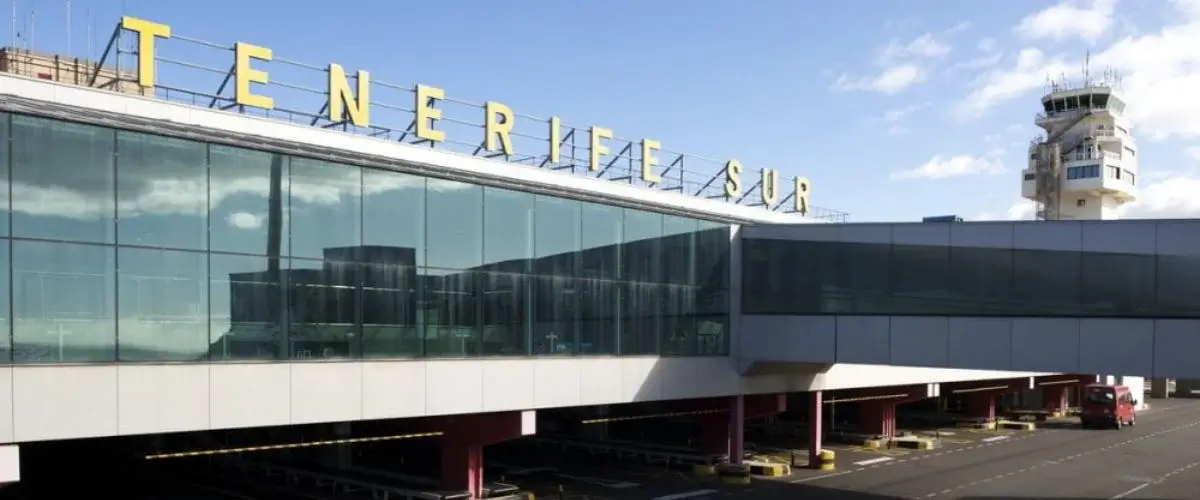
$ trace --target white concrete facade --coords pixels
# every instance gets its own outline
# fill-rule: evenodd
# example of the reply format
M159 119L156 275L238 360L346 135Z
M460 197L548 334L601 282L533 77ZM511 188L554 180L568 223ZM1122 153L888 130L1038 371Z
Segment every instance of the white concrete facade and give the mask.
M0 368L0 442L13 442L440 415L720 396L1013 377L1021 374L990 371L856 365L815 366L764 375L741 375L734 357L663 358L655 357L540 358L449 360L10 366ZM805 222L801 216L776 212L416 147L384 140L251 117L209 109L0 74L0 109L38 114L232 145L285 151L291 154L390 168L400 163L431 175L635 207L702 216L738 224L789 223ZM737 350L740 312L734 299L730 336ZM735 258L732 295L738 296L740 271Z

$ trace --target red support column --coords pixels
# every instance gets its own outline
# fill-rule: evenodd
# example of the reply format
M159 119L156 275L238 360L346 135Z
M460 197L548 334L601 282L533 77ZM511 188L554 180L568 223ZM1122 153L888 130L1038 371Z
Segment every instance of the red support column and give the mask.
M1068 398L1068 393L1069 385L1065 384L1043 386L1041 389L1043 398L1043 408L1047 411L1054 413L1060 413L1066 411L1069 405Z
M995 402L995 393L991 391L985 391L983 392L970 393L965 395L965 409L968 416L978 418L983 418L989 421L995 420L996 416L995 411L996 407Z
M809 466L816 469L820 464L819 455L822 450L823 420L823 395L821 391L814 391L810 393L808 409L808 419L809 447L808 451L809 459Z
M468 490L471 499L481 498L483 475L483 446L465 444L452 439L444 439L441 446L441 477L442 487L451 490Z
M859 403L858 426L858 432L866 434L889 438L895 435L895 414L896 402L889 400L873 400Z
M742 394L732 397L729 425L729 462L732 464L741 464L743 460L745 452L744 448L745 398Z
M699 446L700 452L707 454L729 454L732 428L732 419L730 415L721 413L719 414L705 415L700 418L701 433Z

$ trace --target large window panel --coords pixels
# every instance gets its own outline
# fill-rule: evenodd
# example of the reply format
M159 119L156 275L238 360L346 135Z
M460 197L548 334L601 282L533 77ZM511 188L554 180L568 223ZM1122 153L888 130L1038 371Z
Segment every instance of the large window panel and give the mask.
M360 265L350 260L331 260L319 261L303 259L292 259L286 276L288 307L288 326L291 358L296 360L353 358L360 357L362 332L358 321Z
M534 322L532 326L532 354L537 355L568 355L579 352L581 323L580 312L582 292L578 289L579 282L573 278L558 276L537 276L535 286L535 301Z
M664 304L662 294L664 286L656 283L642 282L622 282L620 286L620 300L619 304L621 320L619 333L620 355L643 355L658 354Z
M448 269L474 269L483 264L483 189L479 186L451 181L429 178L427 182L426 223L427 263L429 267Z
M209 213L211 250L258 255L280 256L290 254L285 221L289 187L287 158L283 155L214 145L210 147Z
M483 262L488 270L517 273L529 273L535 253L535 196L530 194L490 187L483 187L484 214L483 233Z
M204 252L197 252L120 247L117 256L119 265L117 290L118 320L118 358L122 361L200 361L207 360L209 350L208 257Z
M1159 255L1157 259L1156 279L1157 315L1168 317L1179 317L1200 318L1200 293L1196 293L1200 286L1200 255ZM1200 253L1200 249L1196 249L1196 253Z
M826 304L836 305L837 294L827 289L833 278L833 261L835 253L829 250L828 243L763 239L746 239L743 243L743 312L749 314L797 314L826 312Z
M663 236L661 244L662 252L663 282L680 285L691 285L695 283L698 220L675 216L663 216Z
M623 209L623 232L620 256L621 278L626 281L643 282L658 282L662 280L663 234L663 214L630 209Z
M114 130L41 118L12 116L12 154L11 175L12 235L24 237L74 241L112 243L115 237Z
M689 285L661 285L659 292L659 299L662 313L659 347L659 352L664 355L683 356L696 355L699 345L697 332L696 299L695 295L696 287Z
M0 239L0 263L5 264L0 267L0 364L8 364L13 360L12 343L13 343L12 334L13 320L12 322L11 279L12 268L8 265L10 261L10 239Z
M425 343L424 348L428 357L455 357L476 356L481 353L480 322L481 317L480 287L477 274L470 271L452 271L432 269L425 269L419 278L422 284L422 292Z
M1082 260L1082 277L1080 303L1080 315L1085 316L1113 316L1122 317L1151 315L1155 308L1156 278L1154 255L1123 254L1099 252L1083 252L1081 256Z
M410 357L422 355L422 330L418 315L419 299L419 282L416 267L412 265L416 249L409 247L368 247L364 251L362 276L363 356L370 358Z
M110 362L116 359L115 249L110 246L43 242L15 241L12 248L13 290L13 337L14 361L20 363L87 362Z
M533 305L534 279L529 275L517 273L488 272L479 274L482 307L481 328L482 354L496 356L522 356L530 354L533 319Z
M426 182L425 178L397 172L363 168L363 241L365 245L412 250L404 255L411 255L411 261L403 264L409 266L421 266L425 264L425 229L426 217L425 204Z
M578 355L616 355L618 351L617 341L619 332L621 315L618 303L620 283L612 280L581 278L576 280L574 289L579 296L580 312L580 335Z
M708 289L716 289L725 290L729 289L730 260L730 227L724 224L701 221L699 224L700 228L696 242L696 269L694 276L696 283Z
M970 315L1007 315L1013 311L1013 285L1014 281L1013 260L1014 251L1010 249L950 246L949 277L947 281L948 297L945 305L947 313Z
M582 202L540 195L535 195L535 259L532 270L536 274L546 276L575 276L579 269L580 250L582 246Z
M729 351L729 326L730 232L730 226L719 222L700 221L696 241L696 269L694 276L698 288L695 297L697 349L697 355L727 355Z
M1013 256L1013 307L1012 314L1035 316L1077 316L1080 310L1082 261L1081 252L1074 252L1039 250L1015 250Z
M950 249L948 245L911 245L893 244L892 249L890 271L890 312L897 314L944 314L948 303L952 300L949 290L950 274Z
M6 190L11 188L10 177L10 130L11 115L4 113L0 113L0 178L3 182L3 189ZM0 236L7 236L10 234L9 227L9 217L11 200L8 192L3 192L5 202L0 207Z
M588 278L605 279L620 279L620 247L623 233L622 208L583 202L581 217L581 251L579 276Z
M846 294L849 301L849 310L842 312L850 312L862 314L886 314L891 312L889 306L891 251L891 244L851 243L838 243L836 265L837 281L842 292Z
M209 339L211 360L277 360L288 359L290 351L285 326L286 312L284 307L286 303L283 282L287 263L278 258L254 256L211 254L210 259L209 297L210 311Z
M117 131L117 194L118 240L120 244L202 250L207 250L208 217L208 146L204 143L124 131Z
M361 245L362 185L362 167L297 158L292 158L289 169L290 184L289 189L288 219L290 232L290 256L319 259L324 258L329 249L357 247Z

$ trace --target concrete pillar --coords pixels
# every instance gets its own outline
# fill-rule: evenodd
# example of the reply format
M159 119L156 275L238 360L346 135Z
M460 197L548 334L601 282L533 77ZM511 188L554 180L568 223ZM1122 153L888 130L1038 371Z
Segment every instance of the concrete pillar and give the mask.
M821 391L814 391L809 394L808 407L808 442L809 446L808 453L809 457L808 462L811 467L819 467L820 463L819 459L819 455L822 450L823 420L823 395Z
M1151 386L1150 397L1157 399L1165 399L1169 397L1169 386L1168 379L1164 378L1152 378L1150 382Z
M989 421L995 420L996 416L995 393L988 391L969 393L964 396L966 414L971 417L985 419Z
M481 494L483 482L483 445L466 444L452 440L446 440L442 442L441 457L441 479L442 487L451 490L468 490L471 499L481 498Z
M1043 410L1053 413L1064 414L1069 407L1068 396L1069 384L1058 384L1045 386L1039 389L1042 395Z

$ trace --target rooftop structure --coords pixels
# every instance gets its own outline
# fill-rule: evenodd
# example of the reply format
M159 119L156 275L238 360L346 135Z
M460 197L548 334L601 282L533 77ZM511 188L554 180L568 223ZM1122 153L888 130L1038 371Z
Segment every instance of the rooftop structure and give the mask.
M1107 71L1099 78L1093 78L1085 66L1083 80L1077 84L1064 78L1050 82L1046 94L1042 97L1043 111L1036 116L1035 123L1045 130L1045 135L1035 138L1030 145L1028 166L1022 173L1022 196L1037 203L1036 216L1042 220L1079 219L1115 219L1117 207L1136 200L1137 148L1128 118L1124 115L1125 103L1120 94L1120 77L1113 71Z

